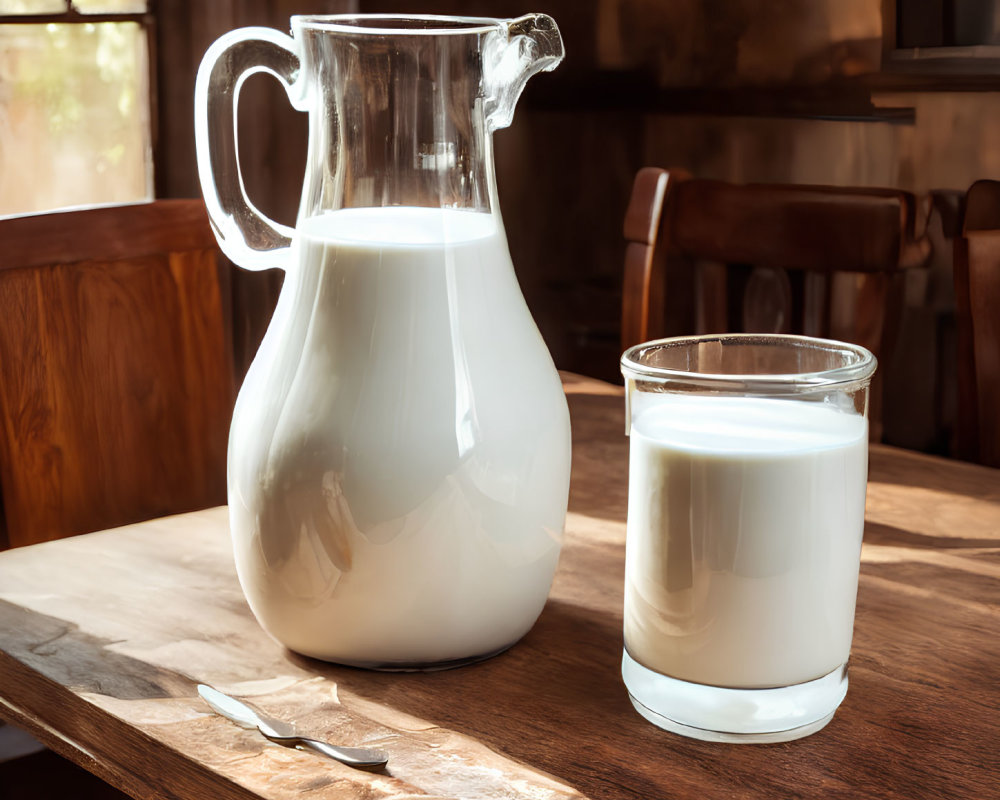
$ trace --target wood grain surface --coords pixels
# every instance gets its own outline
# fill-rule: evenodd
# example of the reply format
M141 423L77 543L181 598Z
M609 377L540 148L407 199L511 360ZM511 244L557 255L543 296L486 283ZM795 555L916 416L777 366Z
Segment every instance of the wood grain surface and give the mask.
M564 551L549 601L532 631L509 651L480 664L437 673L393 674L351 669L305 659L283 649L262 633L245 605L232 565L225 509L219 508L0 553L0 716L31 729L51 746L137 798L612 798L992 798L1000 784L997 738L1000 681L1000 471L873 446L866 532L850 683L845 702L827 728L801 741L769 745L720 745L684 739L651 726L633 711L620 678L627 447L621 391L608 385L566 376L574 433L573 477ZM305 752L283 749L210 713L194 692L197 682L212 683L333 742L385 746L392 758L384 772L361 773Z
M0 220L0 449L0 476L8 545L24 545L177 512L209 507L225 501L225 461L229 420L235 394L217 249L202 200L173 200L142 204L72 211Z

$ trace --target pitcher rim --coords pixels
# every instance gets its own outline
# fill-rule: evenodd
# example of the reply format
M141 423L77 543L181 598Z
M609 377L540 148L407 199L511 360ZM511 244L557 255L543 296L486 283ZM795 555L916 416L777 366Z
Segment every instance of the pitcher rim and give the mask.
M371 35L396 35L415 36L438 35L461 35L487 33L500 27L503 20L496 18L451 15L378 13L367 14L295 15L291 17L292 29L303 28L325 31ZM430 24L425 27L396 27L367 23L377 23L381 21L412 21Z

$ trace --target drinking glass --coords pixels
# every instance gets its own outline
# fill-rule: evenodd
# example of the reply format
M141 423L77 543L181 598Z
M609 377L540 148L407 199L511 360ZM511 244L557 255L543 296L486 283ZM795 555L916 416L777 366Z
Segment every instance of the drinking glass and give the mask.
M624 616L623 679L636 710L655 725L690 737L712 741L759 742L787 741L814 733L829 722L846 693L864 519L868 447L868 387L877 362L866 348L840 342L790 335L728 334L658 340L638 345L623 354L630 456Z

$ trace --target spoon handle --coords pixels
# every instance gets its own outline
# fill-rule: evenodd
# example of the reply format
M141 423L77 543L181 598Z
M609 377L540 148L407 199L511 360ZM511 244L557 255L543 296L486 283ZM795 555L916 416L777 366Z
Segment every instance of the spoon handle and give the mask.
M361 768L366 767L372 768L384 766L388 760L387 754L383 750L361 748L343 747L336 746L326 742L305 737L298 737L299 746L308 748L316 752L350 766Z

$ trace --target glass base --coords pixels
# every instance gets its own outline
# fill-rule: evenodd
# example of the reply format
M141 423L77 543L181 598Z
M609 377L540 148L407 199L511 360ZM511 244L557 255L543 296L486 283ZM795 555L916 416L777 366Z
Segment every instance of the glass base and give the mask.
M643 717L663 729L692 738L708 741L736 743L773 743L798 739L819 731L830 721L846 694L848 683L846 664L815 680L786 687L763 689L733 689L693 683L665 676L648 669L632 659L626 650L623 655L622 676L634 707Z

